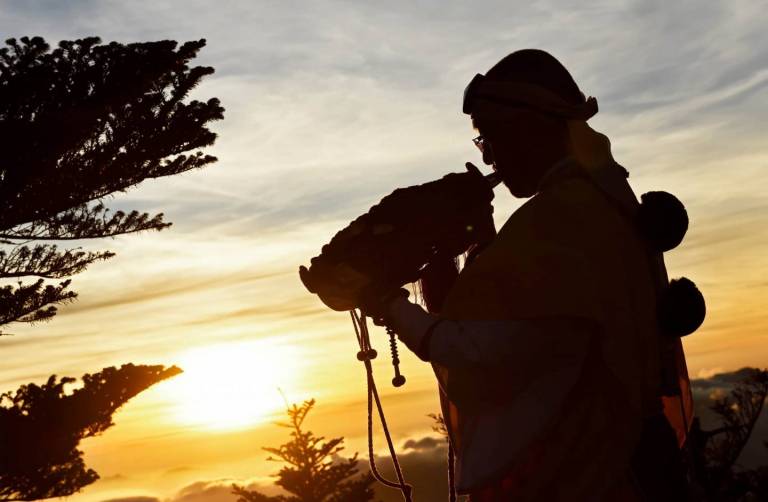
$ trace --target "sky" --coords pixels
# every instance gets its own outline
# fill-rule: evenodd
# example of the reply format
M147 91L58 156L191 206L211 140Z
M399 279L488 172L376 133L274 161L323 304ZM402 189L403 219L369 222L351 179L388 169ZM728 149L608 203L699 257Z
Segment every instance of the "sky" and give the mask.
M691 376L705 377L767 362L768 229L768 146L764 139L768 102L767 15L762 1L662 0L457 2L453 1L178 1L0 0L0 31L4 38L40 34L50 43L98 34L103 41L208 40L195 63L217 69L194 92L195 99L220 98L226 118L212 127L220 136L209 152L220 161L201 170L143 184L106 202L113 208L163 212L174 225L168 230L82 244L84 248L114 250L118 256L73 278L80 298L45 325L11 327L16 336L1 338L0 392L55 375L76 376L126 362L181 365L185 374L142 393L117 413L113 430L83 443L86 462L103 477L71 500L86 502L129 497L226 499L227 480L265 485L277 467L260 448L281 443L287 434L273 423L287 402L318 399L309 424L323 436L345 436L349 452L365 450L365 385L348 316L328 310L299 283L297 272L333 234L395 188L425 182L480 161L468 116L461 114L461 92L475 73L483 73L507 53L523 48L541 48L561 59L585 93L598 98L601 110L589 123L611 139L614 157L629 170L635 193L664 189L682 199L692 222L683 244L665 256L670 276L694 279L708 301L707 319L700 330L684 340ZM374 365L397 444L434 437L427 414L439 411L431 369L402 350L407 386L394 390L388 384L392 371L384 357ZM494 213L500 225L521 202L497 188ZM386 335L377 331L373 343L385 347Z

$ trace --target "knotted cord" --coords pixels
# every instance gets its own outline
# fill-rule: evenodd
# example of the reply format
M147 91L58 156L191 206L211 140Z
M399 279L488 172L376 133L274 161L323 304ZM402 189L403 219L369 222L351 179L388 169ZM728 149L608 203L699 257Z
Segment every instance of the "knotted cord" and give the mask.
M457 495L455 487L455 469L454 464L455 460L452 441L448 437L448 452L447 456L448 470L448 478L449 498L449 502L457 502Z
M369 463L371 472L376 480L387 487L399 489L402 493L405 502L412 502L412 486L405 482L386 421L382 406L373 375L371 360L375 358L377 354L370 344L370 339L365 316L359 315L355 310L351 310L350 314L360 349L356 357L364 363L367 376L367 418ZM394 482L383 477L376 466L373 448L373 404L375 400L378 413L398 481Z

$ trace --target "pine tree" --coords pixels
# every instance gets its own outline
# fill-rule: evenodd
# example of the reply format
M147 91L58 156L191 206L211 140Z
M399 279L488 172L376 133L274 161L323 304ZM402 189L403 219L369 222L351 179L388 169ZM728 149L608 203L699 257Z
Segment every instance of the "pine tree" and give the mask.
M160 230L169 226L161 214L152 215L137 211L109 211L104 199L148 179L174 175L212 163L217 159L199 150L214 143L216 135L207 128L207 123L224 118L218 99L184 101L192 89L214 69L207 67L188 65L205 44L205 40L187 42L178 47L175 40L127 44L111 43L102 45L97 37L61 42L53 51L41 37L6 40L7 47L0 48L0 138L3 144L0 167L0 278L7 281L0 288L0 323L45 321L56 315L56 305L73 300L77 294L69 288L70 280L48 283L83 271L89 264L112 257L113 252L61 249L54 243L108 237L147 230Z
M87 374L82 377L82 386L68 393L68 386L78 383L75 378L51 376L42 386L31 383L20 387L17 391L0 395L0 501L16 501L68 496L97 480L99 474L85 466L82 456L83 452L77 449L79 442L83 439L99 435L112 426L112 415L128 400L156 383L181 373L178 367L150 366L127 364L119 368L109 367L95 374Z
M303 402L301 406L294 404L287 409L289 421L278 425L291 429L291 440L276 448L268 447L263 449L273 454L268 460L287 463L277 474L276 484L292 495L271 497L233 484L233 493L239 496L238 502L361 502L373 500L374 495L373 488L374 479L371 474L358 475L358 465L357 454L350 458L339 458L339 454L343 449L343 437L327 440L323 437L317 437L310 431L305 432L302 425L315 403L314 399Z

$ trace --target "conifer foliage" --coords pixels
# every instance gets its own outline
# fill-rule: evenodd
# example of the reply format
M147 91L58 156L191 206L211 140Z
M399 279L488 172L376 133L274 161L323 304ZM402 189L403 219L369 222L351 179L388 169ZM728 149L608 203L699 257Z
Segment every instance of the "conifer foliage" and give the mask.
M61 249L52 242L106 237L148 230L159 230L168 227L161 214L152 215L137 211L110 211L103 202L111 194L128 189L147 179L173 175L213 163L216 158L201 151L217 138L206 125L223 117L223 109L216 97L206 101L186 100L191 90L214 68L188 65L205 44L205 40L187 42L179 46L174 40L125 44L103 44L95 37L60 42L54 50L40 37L6 40L6 47L0 48L0 136L3 140L0 176L0 278L20 281L29 276L37 279L0 286L0 326L12 322L34 322L49 319L56 313L55 305L76 298L67 280L51 284L45 282L77 274L92 263L112 257L109 251L88 252L77 249Z
M755 469L746 469L739 465L737 461L751 437L768 397L768 370L755 368L744 368L735 373L741 378L728 395L715 399L711 407L719 422L719 426L711 430L702 430L699 419L694 420L690 440L693 474L697 483L706 494L709 500L730 501L768 500L768 465L763 465ZM768 441L762 443L768 452Z
M276 448L268 447L264 449L273 455L267 459L286 463L277 474L276 484L286 490L290 496L269 496L237 485L233 485L233 493L239 496L238 502L361 502L373 500L374 495L373 486L374 480L371 474L358 475L358 465L357 454L350 458L342 458L338 455L343 449L343 437L327 440L323 437L317 437L310 431L305 431L303 427L307 415L312 409L315 403L314 399L305 401L302 405L294 404L287 409L289 421L278 425L291 429L291 440Z
M0 501L16 501L68 496L99 479L98 474L85 466L81 451L76 448L81 440L98 435L113 425L112 416L125 402L155 383L182 373L178 367L150 366L127 364L119 368L109 367L97 373L84 375L81 382L69 377L59 379L54 375L43 385L30 384L22 386L16 391L0 394ZM68 386L76 387L70 393Z

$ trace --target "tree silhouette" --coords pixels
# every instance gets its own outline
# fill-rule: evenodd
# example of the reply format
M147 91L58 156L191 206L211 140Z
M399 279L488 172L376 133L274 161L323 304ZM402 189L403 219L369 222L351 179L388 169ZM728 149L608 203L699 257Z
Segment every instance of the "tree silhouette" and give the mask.
M745 368L739 371L743 376L729 395L716 400L710 407L718 417L721 425L714 430L702 430L698 419L694 420L690 438L693 467L696 479L710 498L719 501L768 500L768 466L762 466L756 469L740 469L736 464L737 460L750 438L768 396L768 370L761 370L754 368ZM767 449L768 443L764 443Z
M107 237L147 230L160 230L169 226L161 214L152 215L136 211L110 213L103 200L111 194L128 189L146 179L174 175L214 162L216 158L198 150L214 143L216 135L206 127L209 122L223 118L223 109L217 99L184 102L191 90L214 69L207 67L189 67L189 62L205 44L205 40L187 42L178 47L175 40L126 44L112 43L102 45L97 37L61 42L54 51L41 37L6 40L7 47L0 48L0 136L3 140L3 160L0 164L0 246L0 278L17 281L0 287L0 326L13 322L36 322L49 319L57 313L54 305L73 300L77 294L69 289L70 280L49 284L45 279L62 279L84 270L89 264L112 257L111 251L84 251L78 248L61 250L52 242ZM20 282L23 277L37 277L32 282Z
M374 492L372 487L374 480L371 474L358 475L358 465L357 454L348 459L338 458L339 454L343 449L344 437L334 438L326 441L324 437L316 437L311 431L305 432L302 428L307 415L315 405L315 399L305 401L301 406L294 404L287 409L289 421L278 425L291 429L291 440L276 448L267 447L263 449L274 454L267 459L287 463L277 474L276 484L292 494L288 496L268 496L235 484L232 492L239 496L238 502L361 502L373 500Z
M0 501L33 500L71 495L99 478L98 474L85 466L78 444L83 439L99 435L113 425L112 416L124 403L153 384L181 373L180 368L126 364L119 368L109 367L97 373L83 375L81 387L75 378L66 377L59 379L53 374L42 387L32 383L22 386L14 393L10 392L0 395ZM68 386L77 388L68 393Z

